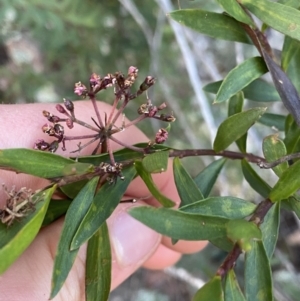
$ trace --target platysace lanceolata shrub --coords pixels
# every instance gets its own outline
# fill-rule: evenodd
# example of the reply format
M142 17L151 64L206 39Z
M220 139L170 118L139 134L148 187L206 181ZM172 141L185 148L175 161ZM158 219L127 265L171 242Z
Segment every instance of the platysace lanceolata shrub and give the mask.
M299 193L300 183L299 138L300 134L299 95L293 83L299 83L299 63L300 17L298 1L271 2L267 0L257 0L223 1L219 0L226 13L217 13L198 9L173 11L170 15L175 20L211 37L248 44L257 50L256 56L248 58L229 72L225 79L206 85L204 91L215 94L215 106L228 101L228 117L219 126L212 149L188 149L178 150L159 145L167 139L168 131L163 128L158 130L154 141L136 147L117 140L114 135L147 118L153 118L168 122L174 121L174 116L159 113L166 107L165 103L156 107L146 95L146 102L137 109L139 115L135 120L116 125L116 120L122 118L124 109L133 99L147 91L154 83L153 77L147 77L136 92L131 92L137 77L137 69L131 66L126 76L118 72L102 77L92 74L88 87L81 82L76 83L74 93L92 102L95 112L91 122L76 119L76 104L66 98L63 105L56 105L57 115L46 111L42 112L48 121L41 129L55 140L48 142L38 139L34 148L48 152L21 149L0 150L0 168L29 174L50 180L50 184L43 189L43 195L31 213L31 195L24 195L27 202L15 192L8 192L8 201L0 213L3 224L0 233L3 237L0 257L6 259L7 252L13 250L10 262L0 260L0 272L4 272L32 241L41 226L52 222L57 216L56 210L62 202L56 202L54 211L49 204L54 191L66 197L67 205L59 212L66 215L53 270L51 299L58 293L73 265L78 249L83 243L88 242L86 273L86 300L94 300L93 295L107 301L110 287L110 247L106 220L117 206L131 181L138 175L162 207L139 206L129 209L130 215L160 233L172 238L174 243L180 240L207 240L228 254L214 276L196 294L192 301L273 300L271 259L277 243L281 206L300 217ZM240 173L249 185L259 196L256 204L245 192L243 199L232 196L210 196L219 174L225 164L225 158L239 161ZM176 157L173 162L174 179L181 202L178 209L169 208L176 204L160 192L153 181L150 174L165 171L169 157ZM271 127L270 134L261 141L264 157L247 153L248 131L257 121ZM193 179L182 165L180 158L189 156L219 156L224 157L210 164ZM280 66L264 32L266 26L277 30L285 35ZM99 112L95 95L105 88L113 88L112 111L103 117ZM241 291L234 270L239 256L245 254L245 287ZM77 149L71 151L76 153L76 158L68 159L52 154L60 147L65 151L70 140L78 141ZM248 163L253 163L262 168L272 168L278 180L270 184ZM266 104L281 99L289 112L288 116L270 113L272 106L268 104L268 114ZM87 128L92 132L85 136L65 136L65 127L73 129L74 123ZM95 145L91 156L81 157L80 150L91 144ZM264 104L245 109L244 98ZM124 149L113 153L109 141L119 143ZM260 77L268 72L272 75L273 85ZM18 244L20 232L26 232L26 243ZM252 13L265 24L261 29L256 25ZM226 149L234 143L241 152ZM221 188L233 184L229 182L222 182ZM94 245L102 251L95 254ZM12 221L25 217L18 224ZM279 131L274 134L274 126ZM6 224L10 224L9 232Z

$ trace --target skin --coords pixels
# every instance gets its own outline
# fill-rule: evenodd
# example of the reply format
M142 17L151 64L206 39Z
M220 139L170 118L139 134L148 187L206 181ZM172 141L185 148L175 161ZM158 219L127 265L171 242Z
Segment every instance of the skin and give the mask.
M112 266L112 282L111 289L115 288L133 273L141 266L151 269L162 269L174 264L179 260L182 254L198 252L205 247L206 242L196 242L180 241L173 246L169 238L161 236L128 216L126 212L129 207L143 205L142 200L134 204L120 204L108 220L108 224L111 240L113 261ZM41 230L34 241L20 257L0 278L0 284L1 300L35 300L40 301L49 299L51 278L56 249L63 223L63 218L59 220ZM55 104L29 104L25 105L0 105L0 149L22 147L31 149L38 138L47 141L54 140L42 132L41 128L47 121L41 111L46 110L56 115L61 116L55 109ZM62 289L53 300L84 300L84 285L86 246L81 247L72 269ZM13 184L18 188L25 187L33 189L40 189L49 183L45 180L26 175L0 170L0 184L4 183L9 189ZM178 204L180 202L173 179L172 164L169 164L168 170L163 173L154 175L154 180L159 189ZM137 128L133 126L114 136L129 145L141 142L146 142L150 140ZM89 123L91 116L95 116L91 103L87 101L79 101L74 103L76 117ZM126 193L126 198L141 198L149 196L147 189L140 179L136 179L130 185ZM92 133L87 129L77 125L71 130L66 130L66 135L82 135ZM57 153L64 156L69 156L69 152L75 149L78 141L66 141L67 151L63 152L59 147ZM99 101L99 109L104 121L104 112L109 114L111 106ZM0 188L0 209L7 200L4 192ZM82 150L81 155L91 154L94 145ZM154 206L158 204L154 199L148 198L144 201ZM111 146L114 150L121 147L112 142Z

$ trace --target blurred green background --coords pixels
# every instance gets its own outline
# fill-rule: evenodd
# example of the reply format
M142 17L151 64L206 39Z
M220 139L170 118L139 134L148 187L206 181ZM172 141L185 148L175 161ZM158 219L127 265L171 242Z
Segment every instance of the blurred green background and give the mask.
M175 148L211 148L218 125L227 116L227 104L212 106L213 95L207 95L201 90L205 84L222 79L229 70L249 56L258 54L252 46L211 39L184 28L167 18L167 12L180 8L200 8L206 10L221 11L214 0L181 1L159 0L154 1L122 0L118 1L76 0L55 0L51 1L35 0L0 0L0 102L6 104L44 102L61 102L63 98L77 99L73 92L74 82L88 83L89 76L93 72L103 75L120 71L126 74L129 66L136 66L139 70L138 86L148 74L157 78L157 83L149 91L149 96L156 106L166 101L169 110L178 118L172 125L168 144ZM190 256L184 256L178 266L164 271L151 272L142 269L111 294L110 301L157 301L190 300L193 292L214 273L226 254L210 245L204 252ZM281 247L275 253L274 264L276 299L280 301L298 300L299 293L300 239L292 240L291 235L295 235L300 231L296 219L288 215L286 219L283 215L283 229L280 241ZM244 198L254 202L260 199L241 178L238 162L228 162L225 170L221 175L213 194L232 195ZM261 125L257 125L249 134L251 141L248 146L249 151L261 154L261 137L275 132ZM215 158L191 158L183 161L193 176L198 173ZM159 122L146 121L139 126L150 138L163 125ZM129 105L126 114L128 118L134 118L139 105L145 102L144 94ZM100 93L98 99L112 104L113 92L108 90ZM271 32L269 36L272 44L278 47L282 41L282 37ZM276 112L284 110L280 102L270 106L270 111ZM243 259L238 262L237 268L243 267ZM275 181L271 176L269 182ZM246 102L246 106L252 105Z

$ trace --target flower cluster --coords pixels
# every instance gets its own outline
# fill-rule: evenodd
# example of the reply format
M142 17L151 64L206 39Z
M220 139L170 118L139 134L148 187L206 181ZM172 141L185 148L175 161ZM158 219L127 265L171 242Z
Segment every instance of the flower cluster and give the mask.
M88 87L81 82L75 82L74 93L84 98L89 98L93 105L95 112L96 118L92 118L93 124L89 124L81 120L76 117L74 103L68 99L64 99L64 105L56 104L56 110L65 116L60 117L47 111L43 111L43 115L47 118L48 122L42 126L42 131L46 134L56 139L50 143L41 139L37 140L34 146L35 149L40 150L54 152L58 149L59 145L61 145L62 150L66 150L66 141L75 140L79 141L77 149L71 152L79 152L88 145L95 143L95 147L92 154L103 153L109 153L111 161L111 168L119 172L119 167L115 163L110 145L110 140L115 142L126 148L134 149L135 151L144 152L145 149L138 148L127 144L115 138L114 134L124 130L130 126L134 125L147 118L153 118L167 122L171 122L175 121L175 117L171 114L160 114L159 112L167 107L166 103L156 106L152 104L151 100L147 97L146 103L141 105L138 110L139 116L134 120L125 124L125 120L123 112L128 103L145 92L155 83L155 79L151 76L147 76L140 85L137 91L132 92L132 88L138 76L138 68L131 66L128 70L127 76L119 72L101 77L100 75L93 73L90 78ZM114 87L114 99L110 114L103 120L100 115L95 96L102 90L109 88ZM85 127L91 130L91 134L82 136L66 136L63 123L71 130L75 123ZM149 143L149 147L154 144L160 144L165 142L168 136L167 129L161 128L156 135L155 140ZM121 127L116 126L116 122L120 117L124 119ZM80 142L85 139L90 139L87 143L83 144Z

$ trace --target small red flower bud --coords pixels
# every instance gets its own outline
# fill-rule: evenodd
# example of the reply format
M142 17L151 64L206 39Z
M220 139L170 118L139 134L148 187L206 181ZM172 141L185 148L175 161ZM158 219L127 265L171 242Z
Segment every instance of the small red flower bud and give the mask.
M34 145L34 149L39 150L40 150L44 151L48 149L50 145L48 145L50 144L41 139L40 139L36 141Z
M149 112L148 116L151 117L155 116L158 111L157 107L156 106L152 106L149 108Z
M95 73L93 73L90 78L90 84L92 87L96 85L100 85L100 81L101 79L100 75L99 75Z
M168 122L173 122L177 119L172 115L162 114L160 116L160 120Z
M48 124L46 124L42 127L42 131L50 136L54 136L55 134L54 128Z
M53 129L54 129L56 135L59 136L63 136L64 132L64 127L61 125L57 123L58 124L55 124Z
M135 77L136 77L139 70L135 67L134 66L130 66L128 70L128 75L135 75Z
M49 112L45 110L42 111L44 112L42 112L45 118L46 117L47 118L51 115L50 112Z
M158 110L162 110L166 108L167 106L168 105L164 102L159 106L157 108Z
M73 112L74 110L74 105L72 101L68 99L64 99L66 98L63 99L64 103L65 106L68 111Z
M67 114L66 110L64 109L62 105L58 104L57 103L56 108L58 112L63 114Z
M141 84L139 89L143 92L150 88L155 82L155 78L151 76L147 76L143 83Z
M73 121L71 119L67 119L66 122L67 127L71 129L74 127Z
M79 96L86 96L87 94L87 89L85 85L80 82L76 83L75 84L74 93L78 95Z
M164 143L167 139L168 138L168 134L167 130L164 129L164 128L160 128L155 137L155 143L160 144Z

